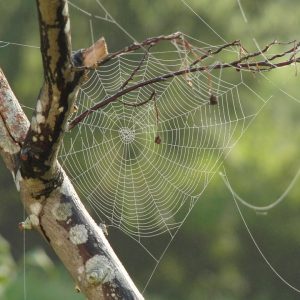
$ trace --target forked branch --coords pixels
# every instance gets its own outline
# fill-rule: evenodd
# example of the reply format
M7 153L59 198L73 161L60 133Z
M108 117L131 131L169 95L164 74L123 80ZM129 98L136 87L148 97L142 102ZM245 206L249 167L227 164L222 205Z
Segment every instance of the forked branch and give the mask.
M249 71L254 72L269 71L273 69L285 67L300 62L300 58L296 56L300 50L300 43L293 41L285 43L274 41L267 45L262 49L258 51L250 53L242 46L241 42L237 40L218 47L214 50L205 51L190 44L184 37L182 33L179 32L165 36L161 36L147 39L141 43L135 43L123 49L108 55L102 60L97 63L97 67L121 55L141 49L145 50L145 46L154 46L163 41L172 41L177 47L181 47L182 50L192 54L196 58L189 66L176 71L163 74L159 76L130 85L129 84L140 68L144 61L147 54L144 55L138 66L132 73L128 80L125 81L121 89L118 89L114 94L103 99L90 108L79 115L69 123L69 130L73 128L91 114L96 111L115 101L121 97L135 90L174 78L180 76L184 76L189 73L202 72L210 72L219 69L233 69L239 71ZM209 58L213 58L226 49L234 47L234 52L238 54L239 58L228 62L220 62L205 64L205 61ZM268 52L272 46L279 45L285 46L293 44L293 46L286 50L277 54L273 54L267 57ZM134 103L123 103L134 107L143 105L149 102L148 99L138 104ZM196 51L206 52L198 57ZM280 62L277 60L283 58ZM82 71L82 68L77 69Z
M0 69L0 154L4 159L7 167L13 174L16 186L29 216L24 222L22 227L37 229L54 250L73 277L74 283L89 300L135 299L140 300L144 298L137 289L111 247L101 229L93 220L81 202L68 177L58 162L57 157L77 93L84 78L85 69L93 66L107 56L106 44L102 38L89 48L78 52L72 55L70 32L70 23L67 0L37 0L41 41L41 52L44 74L44 82L37 100L36 107L30 124L12 92L4 75ZM84 67L78 72L74 71L76 67Z
M147 39L140 43L134 43L122 49L107 55L107 56L97 62L92 68L84 66L78 67L75 70L80 71L84 69L92 69L96 67L100 67L102 65L115 58L128 53L134 52L141 49L145 50L148 48L146 47L151 47L160 43L163 41L172 41L177 40L182 38L182 34L181 32L177 32L169 35L163 35L156 37L147 38Z

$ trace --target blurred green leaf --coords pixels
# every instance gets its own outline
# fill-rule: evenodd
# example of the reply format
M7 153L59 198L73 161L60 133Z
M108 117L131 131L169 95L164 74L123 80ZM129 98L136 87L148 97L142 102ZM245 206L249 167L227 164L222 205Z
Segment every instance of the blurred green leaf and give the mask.
M48 273L52 271L55 267L53 263L43 248L36 248L31 250L26 253L26 265L31 266L37 267Z
M0 299L3 299L4 292L8 285L15 279L16 273L16 265L10 252L10 247L7 241L0 235Z

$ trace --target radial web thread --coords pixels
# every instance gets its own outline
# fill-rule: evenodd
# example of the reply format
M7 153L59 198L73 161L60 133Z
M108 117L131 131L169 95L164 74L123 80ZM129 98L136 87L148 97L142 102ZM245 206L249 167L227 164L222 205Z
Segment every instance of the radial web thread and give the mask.
M223 79L222 70L214 71L208 70L204 72L191 73L132 91L116 101L93 113L67 135L60 157L64 167L79 191L106 224L120 229L140 243L142 238L166 234L172 238L217 170L220 164L242 134L250 121L254 118L265 101L247 86L239 73L237 83L231 83ZM140 53L130 54L118 57L97 70L91 71L79 94L77 101L78 108L77 115L88 109L97 102L110 96L120 89L145 56L142 50ZM187 50L171 44L167 50L156 52L151 51L134 77L133 82L141 82L164 74L168 71L177 70L192 63L194 59ZM240 89L248 93L251 104L247 110L240 96ZM192 51L207 51L213 47L202 43ZM125 105L129 103L138 105L134 107ZM227 50L236 56L235 50ZM212 96L216 103L212 103ZM153 92L156 96L151 98Z
M101 223L119 229L139 243L155 261L155 267L148 280L147 284L172 240L211 180L228 154L269 101L256 93L247 83L247 72L242 72L208 69L202 72L190 73L132 91L110 104L91 114L66 135L59 159L83 200L87 202L98 216ZM117 57L96 70L90 71L79 93L77 100L78 111L74 113L73 118L120 90L131 75L138 68L128 85L140 82L188 67L195 59L195 54L200 56L223 45L211 45L184 34L183 38L189 41L195 46L192 50L170 42L165 42L163 47L153 47L145 57L146 49ZM70 1L70 8L85 16L91 28L91 40L94 41L93 30L93 21L98 20L115 25L135 42L131 35L112 17L99 0L95 0L99 7L99 15L95 12L91 13ZM248 228L239 208L237 201L257 211L272 207L280 202L299 177L299 169L293 180L281 197L271 205L264 207L259 207L248 204L233 190L227 177L223 173L222 178L230 191L248 231L260 253L275 274L285 283L295 290L270 264L261 251ZM193 10L187 1L180 0L195 16L225 44L227 41ZM37 46L4 41L0 41L0 48L15 46L38 48ZM239 58L240 52L233 47L225 50L226 57ZM159 239L165 237L163 246L157 250L157 243L153 246L146 240ZM239 0L236 1L244 21L248 25L248 20ZM286 97L300 103L300 101L274 85ZM222 61L222 57L217 56L209 61L210 65ZM24 294L26 298L26 279L24 262ZM264 80L269 80L264 73L255 75ZM125 104L136 104L135 108ZM261 50L254 38L258 50Z

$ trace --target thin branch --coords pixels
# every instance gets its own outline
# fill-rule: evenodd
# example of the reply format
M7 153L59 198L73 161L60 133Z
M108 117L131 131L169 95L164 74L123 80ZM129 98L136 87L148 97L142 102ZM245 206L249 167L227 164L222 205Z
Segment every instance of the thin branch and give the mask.
M219 53L223 50L230 47L235 46L240 46L240 42L239 40L235 40L235 41L226 44L220 47L216 50L214 51L208 50L207 53L196 59L190 66L191 67L192 67L198 63L206 59L206 58L211 57Z
M122 101L119 101L126 106L137 107L142 106L151 101L155 95L155 91L153 91L148 99L142 102L138 103L130 103Z
M273 55L272 57L268 58L268 61L270 61L274 60L278 58L284 57L286 55L290 53L293 53L292 57L290 59L292 60L294 58L295 54L299 48L300 47L300 43L297 43L296 45L296 41L293 41L289 43L294 43L294 47L293 48L286 51L280 54Z
M293 44L296 42L294 41L284 43L282 42L274 41L264 47L263 49L253 53L247 55L241 58L241 61L245 61L249 59L249 58L253 58L261 55L265 53L274 45L286 45ZM299 42L296 46L294 44L294 47L284 52L273 56L265 60L266 62L274 60L274 59L283 57L290 53L294 52L295 51L295 47L298 48L300 44Z
M187 73L204 72L220 69L227 69L232 68L238 70L238 71L243 70L255 72L264 71L268 71L275 68L280 68L288 66L294 63L300 63L300 58L294 58L290 59L280 62L275 63L271 62L276 58L280 58L285 56L290 53L296 52L300 46L300 42L296 46L282 53L273 56L269 59L260 61L252 62L245 62L246 58L242 56L240 59L227 63L223 63L219 62L211 65L185 68L177 71L168 73L145 81L139 82L122 90L118 91L114 94L97 103L89 109L85 111L79 115L69 123L69 130L70 130L92 113L97 110L104 107L118 99L120 97L137 89L156 83L165 81L178 76L184 75ZM262 50L257 52L251 53L247 55L247 59L261 56L263 52L265 54L272 44L276 43L274 41L268 45ZM237 40L221 47L213 53L218 53L226 47L228 47L237 44Z
M88 69L90 70L100 66L115 58L128 53L134 52L140 49L144 49L144 51L147 46L153 46L158 44L163 41L170 41L178 39L182 37L182 33L181 32L177 32L169 35L163 35L149 38L140 43L134 43L120 50L113 53L109 54L105 57L97 62L97 63L93 68L85 66L77 67L76 66L76 71L80 71Z
M129 77L122 85L120 88L120 90L122 90L127 86L129 82L133 80L134 77L140 69L144 63L147 57L148 57L149 51L151 47L151 45L150 45L142 58L139 64L133 71Z
M156 45L162 41L170 41L178 39L182 37L182 33L181 32L177 32L169 35L163 35L155 37L152 37L145 40L141 43L134 43L129 46L122 49L109 55L104 59L102 61L98 62L98 66L102 65L112 59L119 56L127 53L134 52L140 49L144 49L147 46L152 46Z

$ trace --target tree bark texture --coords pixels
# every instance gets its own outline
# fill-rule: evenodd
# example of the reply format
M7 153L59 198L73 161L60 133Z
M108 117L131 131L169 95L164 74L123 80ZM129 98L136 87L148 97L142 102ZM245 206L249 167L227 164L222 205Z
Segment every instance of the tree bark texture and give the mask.
M22 110L0 68L0 151L7 167L11 171L23 203L29 216L27 220L31 226L39 231L52 247L71 274L80 290L91 300L106 299L143 299L121 263L113 251L101 229L96 224L85 209L69 179L57 160L58 153L79 88L87 71L75 71L75 66L91 67L108 54L103 37L89 48L72 54L70 32L70 22L68 10L68 4L66 0L37 0L41 42L41 50L44 72L44 83L40 91L32 118L30 123Z

